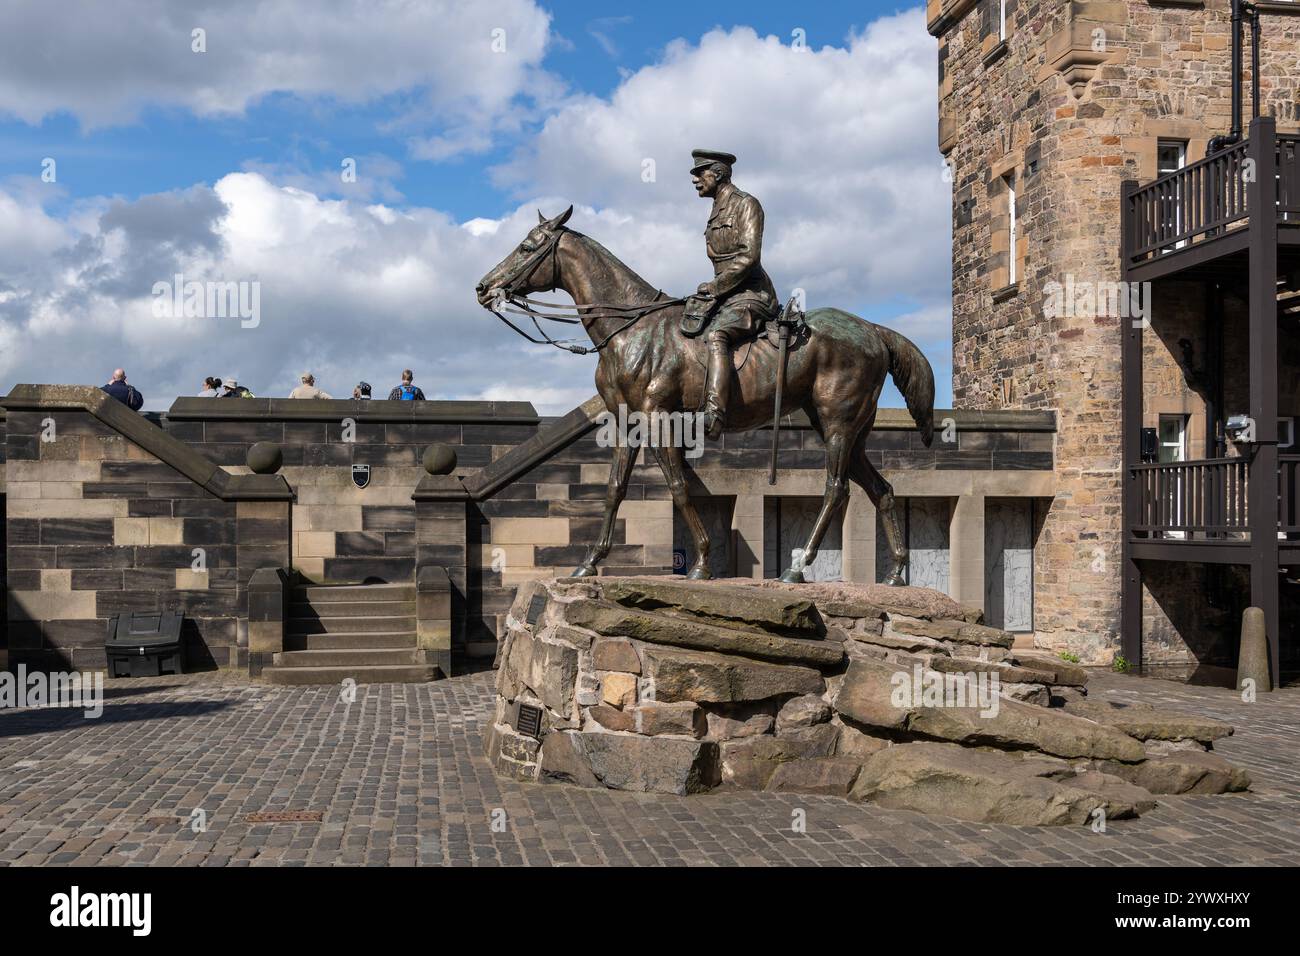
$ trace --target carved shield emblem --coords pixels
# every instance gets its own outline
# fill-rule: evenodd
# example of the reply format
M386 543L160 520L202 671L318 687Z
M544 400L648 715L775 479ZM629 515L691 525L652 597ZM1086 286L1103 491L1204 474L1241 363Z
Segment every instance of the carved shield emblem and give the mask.
M370 480L371 468L369 464L354 464L352 467L352 479L354 483L358 488L363 489L368 486Z

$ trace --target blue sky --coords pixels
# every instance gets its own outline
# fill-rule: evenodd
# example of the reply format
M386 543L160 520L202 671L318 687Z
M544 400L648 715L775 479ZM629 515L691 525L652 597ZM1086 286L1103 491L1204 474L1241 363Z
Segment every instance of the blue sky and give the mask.
M421 362L440 397L530 397L553 412L590 392L590 363L518 354L459 295L518 240L531 204L576 202L575 223L635 265L649 263L683 286L708 277L698 231L706 214L684 174L690 148L706 144L739 152L736 179L767 205L770 241L764 259L783 294L793 283L823 289L832 302L880 322L900 318L934 363L941 404L949 401L947 188L934 144L934 53L918 8L888 3L631 3L512 0L468 5L428 0L434 15L388 26L345 0L295 7L288 1L65 3L69 16L53 24L41 3L11 0L0 17L0 207L12 221L0 233L0 389L22 381L98 380L107 354L122 355L152 407L164 407L203 374L232 371L267 395L288 392L298 369L311 367L341 394L358 378L386 382L392 366ZM241 336L228 327L158 328L142 315L149 285L179 268L260 279L275 324ZM615 160L630 141L664 166L652 192L624 181ZM307 264L317 255L336 265L345 248L346 288L333 288ZM494 59L480 55L486 33L499 20L509 48ZM191 25L208 25L203 56L184 49ZM356 160L359 182L345 185L337 174L344 157ZM924 184L920 211L904 200L910 176ZM57 162L57 182L39 180L46 156ZM394 333L361 332L357 314ZM449 362L446 341L457 341L463 358ZM810 48L803 58L789 55L801 38Z

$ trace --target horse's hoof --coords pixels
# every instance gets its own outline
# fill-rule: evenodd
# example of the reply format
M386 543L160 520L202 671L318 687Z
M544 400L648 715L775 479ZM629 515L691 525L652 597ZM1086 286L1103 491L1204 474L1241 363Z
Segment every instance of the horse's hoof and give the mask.
M887 577L884 583L889 586L896 587L906 586L906 583L901 572L894 572Z
M707 567L695 567L686 576L688 580L707 580L712 578L712 574Z
M792 568L785 571L780 577L780 581L784 583L797 584L807 583L802 571Z
M584 564L574 569L570 576L577 578L597 576L597 569L592 565L588 564Z

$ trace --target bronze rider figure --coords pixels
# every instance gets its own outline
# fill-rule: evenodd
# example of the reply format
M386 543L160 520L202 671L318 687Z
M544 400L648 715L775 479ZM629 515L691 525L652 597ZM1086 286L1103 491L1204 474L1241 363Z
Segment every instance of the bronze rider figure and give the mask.
M708 326L709 357L703 406L705 434L715 440L723 431L733 370L732 353L735 346L761 333L765 323L779 314L779 302L773 283L761 265L761 253L764 213L758 200L736 187L732 180L733 153L698 149L693 151L692 181L699 196L714 200L705 233L707 254L714 267L714 280L702 283L688 300L680 329L688 336L698 335Z

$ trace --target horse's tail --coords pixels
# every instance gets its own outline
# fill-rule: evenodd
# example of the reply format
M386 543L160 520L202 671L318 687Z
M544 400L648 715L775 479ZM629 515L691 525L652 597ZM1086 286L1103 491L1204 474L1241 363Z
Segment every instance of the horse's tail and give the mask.
M889 371L897 387L903 396L910 414L920 430L923 442L928 447L932 442L934 427L933 412L935 390L933 372L929 363L917 346L901 334L882 326L876 326L889 354Z

